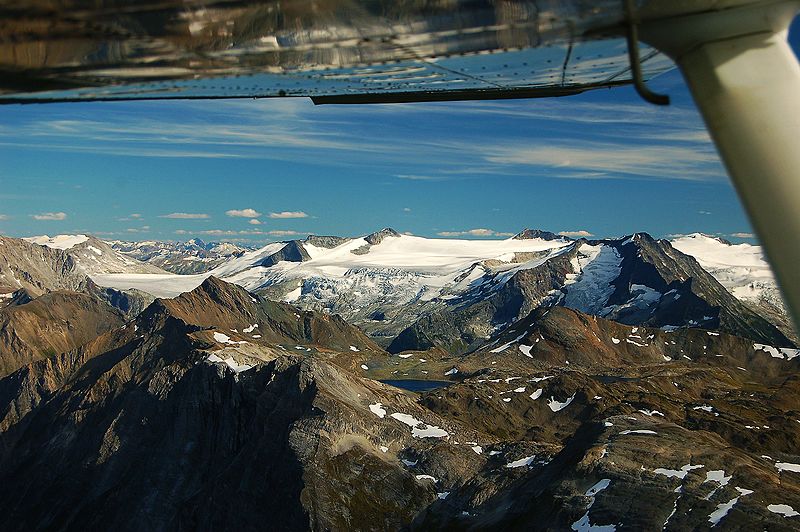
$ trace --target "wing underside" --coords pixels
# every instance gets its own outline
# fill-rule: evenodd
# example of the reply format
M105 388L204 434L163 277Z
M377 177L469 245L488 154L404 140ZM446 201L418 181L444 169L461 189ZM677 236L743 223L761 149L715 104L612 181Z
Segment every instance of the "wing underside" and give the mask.
M190 2L167 0L160 2L55 2L35 1L0 6L0 102L22 102L123 99L232 98L306 96L320 103L374 102L554 96L629 83L631 77L625 39L618 30L624 21L619 2L545 1L478 2L463 0L421 1L367 1L357 0L260 2L244 1ZM673 63L658 51L644 47L641 56L646 79L673 68Z

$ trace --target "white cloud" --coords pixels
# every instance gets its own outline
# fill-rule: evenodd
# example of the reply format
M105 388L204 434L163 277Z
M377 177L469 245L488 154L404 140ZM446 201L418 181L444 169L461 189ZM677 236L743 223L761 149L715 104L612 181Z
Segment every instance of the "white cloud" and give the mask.
M149 226L145 226L141 228L128 228L125 230L129 233L140 233L149 231Z
M272 236L294 236L306 234L307 233L301 233L296 231L288 230L274 230L263 233Z
M8 220L10 218L9 216L4 214L0 214L0 221L4 220Z
M499 232L492 229L480 228L473 229L462 231L448 231L438 232L437 235L447 237L470 236L484 237L495 236L513 236L515 233Z
M160 218L177 219L207 219L211 217L208 214L202 213L194 213L176 212L168 214L159 216Z
M411 208L407 207L403 208L403 211L406 212L411 212L412 210Z
M63 212L45 212L42 213L31 215L35 220L46 221L58 221L63 220L67 218L67 214Z
M569 237L588 237L595 236L591 232L584 230L575 230L573 231L562 231L557 234Z
M259 225L262 223L259 219L253 218L248 221L249 224L254 225Z
M272 212L269 214L269 218L276 219L285 219L302 218L306 218L310 215L302 211L285 211L281 212Z
M257 218L262 215L261 213L251 208L246 208L240 210L234 209L226 211L226 215L230 217Z
M119 218L116 220L121 222L130 221L137 221L142 219L142 214L138 213L132 213L125 217Z
M732 237L738 238L749 239L755 238L755 234L748 232L736 232L729 235Z
M182 235L188 234L188 231L181 229L174 231L175 234Z

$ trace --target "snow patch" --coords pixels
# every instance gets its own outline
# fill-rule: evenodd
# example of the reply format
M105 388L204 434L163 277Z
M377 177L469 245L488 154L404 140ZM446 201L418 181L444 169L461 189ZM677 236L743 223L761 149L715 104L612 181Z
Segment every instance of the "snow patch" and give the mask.
M786 518L794 517L800 515L797 511L794 510L792 506L785 504L771 504L766 507L770 512L782 515Z
M770 354L771 357L776 358L790 360L800 355L800 349L782 348L778 348L762 344L755 343L753 346L756 351L760 350Z
M505 467L508 468L517 468L521 467L528 466L535 460L535 456L528 456L517 460L507 463Z
M748 495L753 493L754 491L736 487L736 490L741 494L725 503L720 504L716 507L715 511L710 514L708 521L712 527L718 525L720 521L724 518L738 501L740 497Z
M378 402L379 403L371 404L369 406L369 410L378 417L380 418L384 418L385 417L387 412L383 407L382 409L382 403Z
M412 436L415 438L427 438L431 437L438 438L449 436L447 432L437 426L428 425L410 415L402 413L394 413L389 416L412 428Z
M778 462L774 465L780 472L787 471L800 473L800 464L797 464L785 462Z
M574 399L576 394L574 392L573 395L569 397L566 401L562 402L556 401L552 395L547 404L550 409L554 412L558 412L569 406Z
M652 471L656 474L667 476L669 478L678 478L682 480L686 477L689 471L702 468L705 466L703 465L695 465L687 464L682 466L680 470L667 469L663 468L658 468Z

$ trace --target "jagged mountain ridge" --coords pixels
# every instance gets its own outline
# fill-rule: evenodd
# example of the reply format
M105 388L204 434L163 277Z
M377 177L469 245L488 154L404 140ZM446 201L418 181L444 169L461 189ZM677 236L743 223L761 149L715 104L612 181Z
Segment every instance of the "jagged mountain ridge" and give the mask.
M88 275L121 273L134 274L165 274L164 270L148 263L129 258L117 252L112 245L90 235L58 235L54 237L44 236L30 237L25 240L38 245L63 251L73 259L78 269Z
M391 352L439 347L452 351L465 352L478 347L495 328L518 320L535 308L562 305L631 325L645 325L669 328L695 326L737 334L771 345L792 346L792 342L773 325L736 299L692 258L677 251L666 241L657 241L645 234L637 234L629 238L616 240L576 241L542 263L518 272L510 280L486 273L478 285L440 308L427 313L397 336L389 346Z
M476 347L482 339L541 305L561 304L626 323L672 327L695 326L724 330L772 345L793 345L787 336L732 295L695 261L666 242L640 233L627 238L607 240L573 240L542 231L526 230L506 241L465 241L412 237L387 229L359 239L325 241L330 245L316 247L309 239L272 244L236 259L214 270L213 274L273 298L288 300L302 307L340 314L395 351L436 346L461 352ZM107 275L98 281L121 288L132 286L175 294L202 282L202 277L134 278Z

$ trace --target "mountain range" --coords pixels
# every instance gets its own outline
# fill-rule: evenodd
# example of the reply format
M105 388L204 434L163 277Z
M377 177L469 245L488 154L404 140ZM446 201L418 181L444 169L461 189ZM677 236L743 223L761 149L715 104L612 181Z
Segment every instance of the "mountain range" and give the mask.
M386 229L360 238L310 237L231 254L207 272L178 275L134 258L135 252L84 235L0 240L0 527L4 530L117 528L125 530L221 529L352 530L414 529L595 530L795 529L800 509L800 352L770 275L756 249L746 257L728 242L697 234L666 241L642 233L615 239L575 240L529 229L508 240L470 241L419 238ZM181 246L164 244L175 263Z

